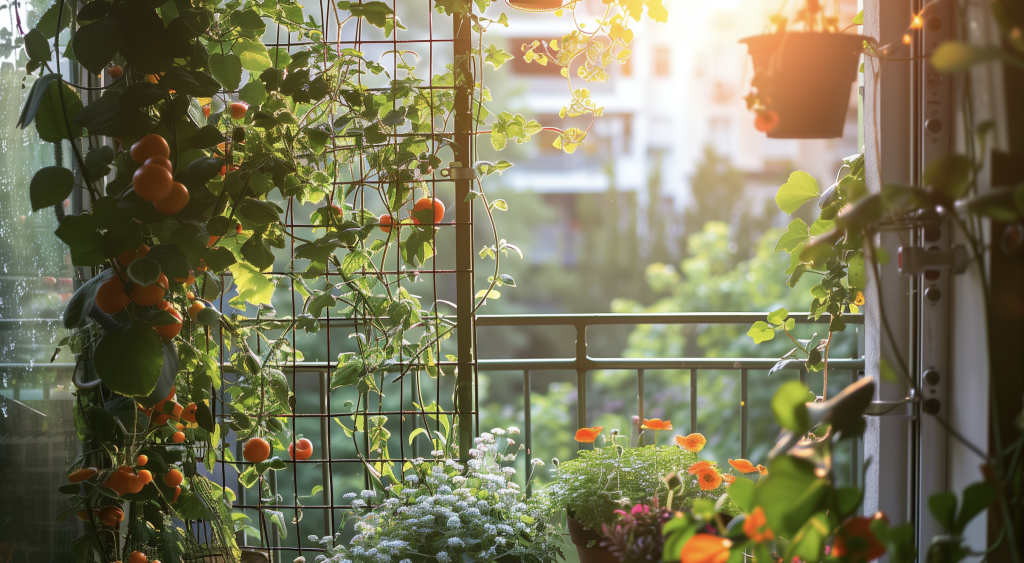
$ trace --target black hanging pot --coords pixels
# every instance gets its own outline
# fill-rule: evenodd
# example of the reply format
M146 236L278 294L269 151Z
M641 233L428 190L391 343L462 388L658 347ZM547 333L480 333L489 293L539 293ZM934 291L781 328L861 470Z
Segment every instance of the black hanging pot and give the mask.
M585 527L571 517L567 515L567 526L571 540L575 546L578 554L580 563L620 563L619 558L612 554L609 550L598 545L603 538L600 534Z
M746 44L753 63L758 97L768 112L774 112L767 135L772 138L842 138L848 110L852 84L856 79L865 36L851 34L787 32L749 37L739 41Z

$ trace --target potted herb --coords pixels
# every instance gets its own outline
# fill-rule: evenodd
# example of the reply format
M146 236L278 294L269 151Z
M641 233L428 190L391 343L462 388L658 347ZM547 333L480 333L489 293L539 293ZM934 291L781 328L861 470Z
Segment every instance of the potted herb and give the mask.
M516 472L511 466L521 448L508 452L514 441L506 438L504 448L498 448L496 435L519 434L519 429L511 427L506 430L496 429L477 438L465 465L445 456L444 450L436 450L434 460L411 460L411 471L402 482L396 482L380 489L346 494L351 500L352 509L347 520L354 520L356 534L347 546L342 543L340 534L319 539L311 535L310 541L320 541L326 548L326 553L317 557L316 563L342 560L357 563L378 563L382 561L409 561L442 563L484 561L516 561L526 563L548 563L564 557L560 548L562 541L556 528L547 523L543 505L529 499L513 478ZM535 459L534 467L544 463Z
M834 138L842 136L850 99L851 87L856 78L860 55L866 38L860 35L845 33L838 28L838 15L828 15L818 0L807 0L792 22L779 14L773 17L774 33L749 37L741 40L748 48L754 68L751 93L747 97L748 108L756 112L755 127L772 138Z
M624 439L615 429L609 434L609 445L589 450L580 450L576 459L556 464L555 479L542 493L552 512L566 511L568 531L583 563L618 562L622 554L608 549L622 543L612 538L620 536L621 532L611 533L611 543L602 543L617 524L625 509L632 507L630 514L636 516L636 504L672 511L689 508L698 498L720 498L736 477L720 471L715 462L700 459L697 453L707 444L703 435L675 436L672 445L657 446L657 432L672 429L671 422L654 419L641 420L634 416L634 439ZM605 429L598 427L580 429L574 438L581 443L595 443ZM639 433L643 430L655 430L655 445L644 446ZM724 510L735 512L727 500ZM743 462L755 471L752 465L744 460L732 460L736 463Z

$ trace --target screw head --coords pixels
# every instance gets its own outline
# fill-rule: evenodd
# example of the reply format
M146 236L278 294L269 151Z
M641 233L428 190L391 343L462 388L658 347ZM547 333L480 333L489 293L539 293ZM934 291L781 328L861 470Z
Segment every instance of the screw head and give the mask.
M923 373L923 378L926 384L933 386L938 384L941 380L941 376L936 370L932 369L928 369Z
M942 298L942 294L941 290L937 287L933 287L926 288L924 295L927 300L934 303L938 301Z

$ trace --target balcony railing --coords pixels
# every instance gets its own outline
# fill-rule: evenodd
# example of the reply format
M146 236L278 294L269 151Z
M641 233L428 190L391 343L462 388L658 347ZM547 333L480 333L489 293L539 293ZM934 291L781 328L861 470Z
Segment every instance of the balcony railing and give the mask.
M699 370L737 370L740 375L740 402L736 405L740 418L741 431L740 458L746 458L748 453L748 371L753 370L769 370L778 362L778 358L618 358L590 357L586 330L592 326L679 325L720 325L725 324L748 325L765 319L765 313L732 313L603 314L505 315L482 315L477 317L477 327L572 326L575 330L575 356L567 358L479 359L478 364L480 372L521 371L523 375L525 421L523 431L527 469L533 450L531 400L531 373L538 370L571 370L577 373L577 428L587 427L587 372L608 369L635 371L638 414L642 420L645 416L645 400L644 383L646 370L676 370L688 372L690 395L690 433L698 432L697 411L699 387L697 374ZM859 349L855 358L829 358L830 373L847 372L851 383L864 371L864 360ZM851 444L850 482L857 482L858 470L855 439ZM798 324L828 324L831 316L825 315L816 320L799 315L794 318ZM850 314L843 317L849 325L864 325L863 314ZM806 380L806 369L798 368L801 381Z

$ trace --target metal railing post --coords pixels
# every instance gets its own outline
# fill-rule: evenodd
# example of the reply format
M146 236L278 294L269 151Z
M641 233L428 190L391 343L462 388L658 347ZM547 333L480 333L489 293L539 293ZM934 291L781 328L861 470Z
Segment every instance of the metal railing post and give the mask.
M577 404L578 408L577 417L578 428L582 428L587 427L587 385L586 381L587 367L586 362L587 360L586 323L578 323L576 326L576 357L577 383Z
M324 533L328 536L333 535L333 511L329 507L333 505L333 499L330 458L331 454L329 434L330 430L329 421L328 396L329 392L328 371L323 371L319 373L320 399L320 428L321 440L320 448L323 461L322 466L322 484L323 488L322 495L325 501L329 499L332 502L325 502L324 517Z
M644 374L645 369L638 369L637 374L638 407L638 414L641 420L644 420L645 416L645 407Z
M532 480L530 480L532 465L532 425L531 402L531 375L530 370L524 370L523 374L524 418L524 434L525 458L525 477L528 481L526 488L527 497L532 496Z
M748 370L742 368L741 373L741 459L747 459L748 437L748 410L747 406L748 394Z
M691 424L690 433L697 433L697 370L694 368L690 368L690 420Z

